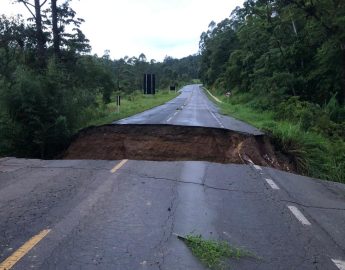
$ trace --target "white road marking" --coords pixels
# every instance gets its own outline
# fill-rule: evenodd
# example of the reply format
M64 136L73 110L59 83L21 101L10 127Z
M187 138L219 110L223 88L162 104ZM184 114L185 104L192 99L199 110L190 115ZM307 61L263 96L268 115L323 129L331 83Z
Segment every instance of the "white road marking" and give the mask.
M280 189L275 182L271 179L265 178L266 182L269 184L272 189L279 190Z
M178 113L178 111L176 111L172 116L168 118L166 122L170 122L174 116L175 117ZM182 108L183 108L183 107L182 106Z
M254 165L256 164L253 165L255 169L262 171L262 168L258 165Z
M307 219L301 212L297 207L290 205L287 206L289 209L293 214L303 225L307 225L310 226L311 224Z
M215 98L213 99L220 103L224 103L216 97L211 93L209 91L209 89L208 91L205 87L204 89L209 93L210 96L211 94L212 98Z
M111 173L114 173L120 169L128 160L129 159L125 159L123 160L114 166L112 170L111 169Z
M248 159L249 163L252 163L250 164L254 165L253 161L250 159Z
M224 128L224 126L221 122L212 111L211 112L206 104L205 102L205 104L207 108L207 109L210 113L212 116L217 122L220 126L222 128Z
M337 266L339 270L345 270L345 261L335 259L331 259L333 263Z

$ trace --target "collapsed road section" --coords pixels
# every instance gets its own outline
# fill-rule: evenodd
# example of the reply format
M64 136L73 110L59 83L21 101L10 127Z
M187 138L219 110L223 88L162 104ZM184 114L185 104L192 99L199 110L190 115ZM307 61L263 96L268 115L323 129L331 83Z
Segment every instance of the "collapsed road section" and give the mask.
M136 125L106 125L95 127L90 127L80 131L75 137L62 158L67 159L119 160L124 159L164 161L198 160L222 163L235 163L242 164L251 159L256 164L286 170L291 170L291 165L281 154L277 153L267 137L263 135L257 136L249 134L237 132L225 129L202 127L163 125Z

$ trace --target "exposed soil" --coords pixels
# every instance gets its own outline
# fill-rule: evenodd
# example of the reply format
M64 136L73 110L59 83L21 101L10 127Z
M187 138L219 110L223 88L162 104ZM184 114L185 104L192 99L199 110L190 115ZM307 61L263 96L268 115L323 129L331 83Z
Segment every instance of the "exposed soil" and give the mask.
M198 160L222 163L236 163L240 164L245 163L250 159L256 164L264 166L268 166L289 171L294 168L283 155L275 151L268 137L264 136L255 136L224 129L199 127L164 125L103 125L105 126L93 127L82 130L76 135L68 149L64 154L64 159L85 159L108 160L130 159L139 160L171 161L192 160Z

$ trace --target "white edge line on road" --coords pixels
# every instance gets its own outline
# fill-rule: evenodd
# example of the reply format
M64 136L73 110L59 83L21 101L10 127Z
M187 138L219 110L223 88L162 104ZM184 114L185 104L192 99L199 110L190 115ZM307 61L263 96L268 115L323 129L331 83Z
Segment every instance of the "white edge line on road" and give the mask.
M204 88L209 94L209 95L213 97L213 99L217 101L219 103L224 103L216 97L211 93L210 92L210 91L205 88Z
M253 164L254 168L260 171L262 171L262 168L258 165Z
M335 259L331 259L333 263L337 266L339 270L345 270L345 261Z
M167 122L171 121L172 119L172 117L169 117L167 120Z
M252 164L253 165L254 165L253 161L250 159L248 159L248 162Z
M206 104L205 102L205 104L207 108L207 109L210 113L220 126L222 128L224 128L224 126L221 122L216 116L208 107Z
M176 111L173 116L176 116L178 112L179 111Z
M280 189L276 183L271 179L267 178L265 178L266 182L269 184L272 189L279 190Z
M310 226L311 224L298 208L294 206L290 205L287 206L289 209L298 220L304 225L306 225Z
M121 161L112 168L110 172L113 173L114 173L120 169L128 160L129 159L125 159Z

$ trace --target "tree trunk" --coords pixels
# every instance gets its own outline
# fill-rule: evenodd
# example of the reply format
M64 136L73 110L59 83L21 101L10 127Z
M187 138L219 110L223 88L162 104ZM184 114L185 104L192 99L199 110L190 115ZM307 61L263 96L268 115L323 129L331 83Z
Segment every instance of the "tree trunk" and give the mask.
M58 19L57 4L57 0L51 0L51 9L52 15L51 13L52 19L52 23L53 41L54 53L56 58L59 59L60 59L60 35L58 27Z
M37 56L39 61L39 65L42 67L46 66L45 65L45 44L46 42L42 27L42 23L41 8L40 0L35 0L35 16L36 28L37 48Z
M340 101L344 106L345 102L345 43L344 41L341 45L342 59L342 98L341 96Z

